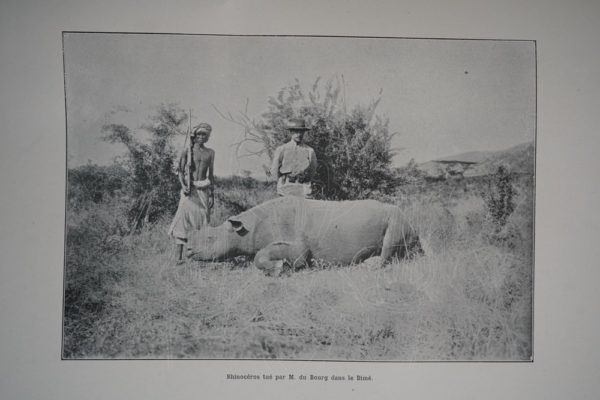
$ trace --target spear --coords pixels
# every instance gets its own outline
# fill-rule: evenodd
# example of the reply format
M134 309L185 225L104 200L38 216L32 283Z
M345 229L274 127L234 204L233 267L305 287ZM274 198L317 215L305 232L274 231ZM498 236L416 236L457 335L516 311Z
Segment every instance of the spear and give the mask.
M191 137L191 115L192 111L190 108L189 113L189 118L188 133L187 137L188 141L187 154L187 166L186 175L187 173L186 180L187 190L188 194L191 194L193 173L192 175L193 163L192 153L193 149L193 145Z

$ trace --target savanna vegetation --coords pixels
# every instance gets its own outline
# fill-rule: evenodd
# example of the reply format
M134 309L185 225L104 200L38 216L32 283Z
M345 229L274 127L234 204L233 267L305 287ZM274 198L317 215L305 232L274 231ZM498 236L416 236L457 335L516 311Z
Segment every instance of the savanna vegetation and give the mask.
M319 160L316 175L313 181L315 199L342 200L364 199L380 193L392 193L395 181L395 177L392 171L392 158L395 152L391 145L391 140L395 133L389 131L389 119L376 113L381 96L365 103L350 106L346 103L344 81L331 80L323 84L318 78L308 90L303 89L299 82L283 87L277 94L268 99L267 110L257 118L251 118L243 112L235 115L220 113L224 118L242 127L244 132L244 139L237 144L245 149L244 155L268 156L271 160L276 147L289 140L285 127L287 121L292 118L302 118L312 128L305 136L304 141L314 149Z
M67 218L63 352L64 358L264 358L318 360L530 360L532 351L533 176L512 174L505 168L490 176L431 182L421 179L412 164L394 174L390 169L391 151L386 121L375 115L376 102L344 112L334 85L327 85L322 93L317 84L304 96L299 87L286 88L270 102L269 111L255 122L249 119L242 123L257 140L269 139L265 151L280 143L269 134L281 116L304 116L323 129L311 137L326 175L321 194L332 199L373 198L400 206L420 233L425 255L407 260L393 260L383 268L372 258L360 265L338 266L316 260L316 267L284 277L267 277L253 267L251 259L240 258L224 263L189 262L176 267L173 246L166 233L177 203L171 199L172 169L163 159L175 160L170 138L182 129L187 116L173 106L162 107L148 129L149 141L139 141L125 126L106 126L107 139L127 145L128 155L122 163L107 167L89 165L69 170ZM274 184L245 177L218 178L211 224L217 225L228 217L276 196ZM371 149L353 160L334 146L343 144ZM371 175L366 173L371 158L380 162ZM318 119L332 109L330 117ZM322 136L333 131L331 139Z

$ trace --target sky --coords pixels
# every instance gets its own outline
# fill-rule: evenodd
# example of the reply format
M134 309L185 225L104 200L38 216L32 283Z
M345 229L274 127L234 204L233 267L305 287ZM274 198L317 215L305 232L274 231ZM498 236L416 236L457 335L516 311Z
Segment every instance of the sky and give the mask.
M214 127L208 146L216 150L215 173L222 177L250 169L255 177L261 177L265 161L254 157L238 157L233 144L242 138L241 128L220 116L215 109L236 114L247 108L247 114L256 119L266 110L268 98L296 80L307 90L319 76L322 81L344 78L347 105L367 104L382 92L382 98L376 113L389 118L390 132L397 132L392 145L400 150L394 158L395 165L404 165L413 157L418 163L469 151L498 150L534 140L536 116L536 84L535 43L529 41L405 39L391 38L175 35L149 34L64 33L65 88L67 112L68 166L73 167L87 163L110 164L115 157L125 153L122 145L102 142L102 125L121 122L141 137L145 135L141 128L161 103L175 103L185 110L192 109L193 123L208 122ZM177 140L176 147L183 147L183 137Z

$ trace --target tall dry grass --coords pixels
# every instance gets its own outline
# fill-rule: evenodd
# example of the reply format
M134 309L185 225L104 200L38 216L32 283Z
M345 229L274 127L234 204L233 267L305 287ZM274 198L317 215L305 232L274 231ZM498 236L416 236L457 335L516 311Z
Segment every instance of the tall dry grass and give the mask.
M73 327L65 330L65 356L87 358L251 358L357 360L527 360L531 357L532 196L530 184L522 182L518 192L517 207L500 233L488 218L477 184L453 189L450 185L431 186L413 194L400 193L385 200L402 205L408 219L421 233L425 255L408 261L394 260L383 268L371 259L360 265L339 267L323 264L318 268L302 271L280 278L266 277L248 262L173 264L173 248L165 233L169 220L162 220L121 241L116 253L93 267L100 269L102 310L94 314L94 321L84 320L85 335ZM244 189L257 192L242 198L260 200L270 194L264 188ZM217 207L223 207L215 221L228 215L227 207L217 199ZM237 202L243 197L238 188L230 196Z

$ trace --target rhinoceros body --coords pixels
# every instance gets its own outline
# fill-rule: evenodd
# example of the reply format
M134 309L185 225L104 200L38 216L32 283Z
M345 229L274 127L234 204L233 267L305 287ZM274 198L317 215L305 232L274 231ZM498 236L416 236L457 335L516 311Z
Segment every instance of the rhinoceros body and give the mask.
M311 200L294 197L280 197L266 202L229 219L220 226L203 228L191 237L191 258L198 260L221 260L240 255L254 255L259 252L257 266L267 268L267 263L286 259L293 262L300 260L302 264L311 259L321 259L334 263L349 264L358 262L375 255L380 255L384 261L394 254L402 256L419 243L417 235L403 217L401 210L397 207L372 200L350 201L327 201Z

